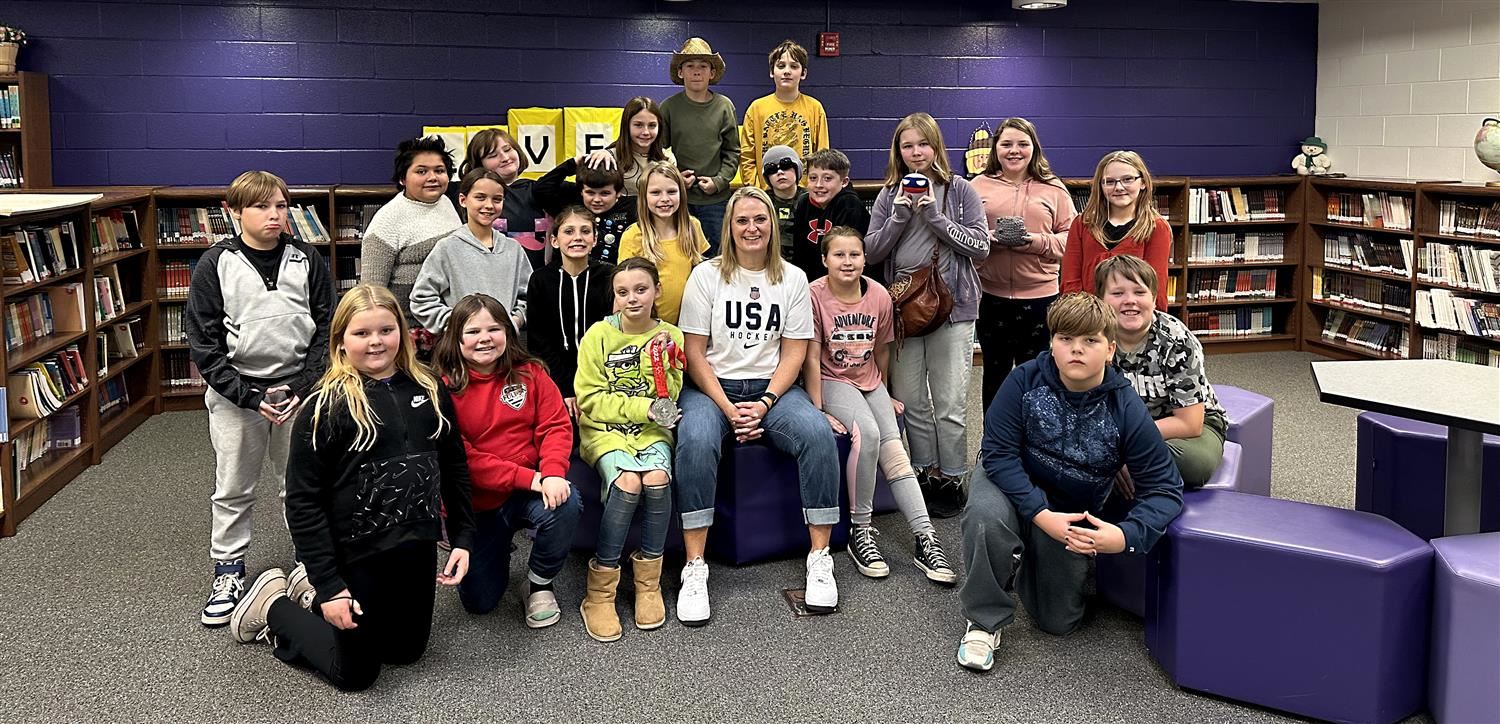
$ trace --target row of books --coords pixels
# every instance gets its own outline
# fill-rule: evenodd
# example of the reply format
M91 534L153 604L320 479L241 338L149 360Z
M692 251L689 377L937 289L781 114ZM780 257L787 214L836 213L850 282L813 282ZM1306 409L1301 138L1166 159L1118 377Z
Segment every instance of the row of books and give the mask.
M1237 262L1279 262L1284 260L1285 248L1285 232L1274 232L1254 231L1250 232L1196 232L1191 234L1188 258L1190 262L1222 263Z
M102 323L112 319L122 313L126 305L122 281L118 270L113 264L97 271L93 279L95 302L95 323Z
M162 298L187 299L190 289L193 272L198 262L197 258L185 261L178 261L164 262L159 265L157 294Z
M1267 187L1244 189L1238 187L1216 189L1190 188L1189 223L1264 221L1282 221L1286 219L1285 206L1285 189L1278 187Z
M356 286L360 277L361 269L361 259L357 256L348 256L341 253L337 258L336 264L337 268L336 280L337 292L343 292Z
M139 226L139 222L135 209L117 207L95 214L92 218L93 227L91 236L93 254L98 255L142 248Z
M340 206L335 213L335 232L337 241L357 241L362 239L364 231L368 227L376 212L381 208L383 204L357 204L353 205ZM1084 207L1077 202L1076 190L1075 192L1075 208L1080 210ZM1087 198L1086 188L1084 194L1084 202Z
M0 88L0 129L21 129L21 97L19 85L9 84Z
M1436 243L1424 243L1419 257L1418 280L1437 283L1493 293L1500 293L1500 249L1463 245L1452 245Z
M186 327L186 305L171 305L160 308L159 341L164 344L187 344Z
M1376 192L1330 192L1327 198L1327 221L1388 229L1409 231L1412 227L1412 217L1415 206L1412 197L1392 192L1380 191Z
M1272 307L1264 306L1209 311L1189 312L1184 320L1192 332L1197 336L1214 338L1227 337L1245 337L1274 334L1274 319Z
M1341 310L1330 310L1321 333L1323 339L1362 347L1387 356L1403 358L1408 357L1409 339L1407 328L1404 324L1358 316L1354 312L1347 313Z
M1314 268L1312 272L1312 297L1316 300L1377 311L1405 314L1411 313L1411 290L1409 286L1377 279L1341 273L1337 271Z
M16 498L23 496L25 477L24 473L49 453L78 448L82 443L82 421L80 405L74 404L55 412L15 437L14 446L16 473L13 477Z
M163 384L173 388L200 388L205 387L206 383L201 376L196 366L186 353L164 355L162 364L164 375Z
M98 403L99 411L102 416L106 416L109 411L126 408L130 403L130 397L128 387L123 377L119 377L106 381L103 385Z
M1341 233L1324 236L1324 265L1335 266L1406 276L1410 276L1413 239L1377 240L1368 234L1358 233Z
M1489 339L1500 339L1500 303L1488 302L1454 295L1451 291L1443 289L1424 289L1417 292L1417 307L1416 320L1419 325L1426 328L1451 330Z
M30 226L8 229L0 234L0 268L3 272L3 284L16 285L43 281L82 267L73 221L66 221L55 226L43 227Z
M1446 235L1500 238L1500 201L1496 201L1488 206L1478 203L1449 200L1439 200L1439 233Z
M8 149L0 149L0 188L19 188L25 183L14 150Z
M8 416L12 418L36 419L46 417L61 408L68 398L84 390L88 383L88 375L82 355L77 345L70 345L65 349L8 374L7 383Z
M1424 334L1422 338L1422 355L1424 359L1442 359L1500 367L1500 348L1488 346L1470 339L1450 334L1440 333L1438 334Z
M144 321L138 318L112 324L107 328L96 333L96 359L98 366L97 374L101 379L109 374L111 363L115 360L137 358L144 349Z
M1233 270L1191 271L1187 291L1187 300L1194 301L1257 298L1277 298L1277 269L1235 269Z
M39 292L20 296L7 300L4 309L4 332L6 349L9 351L59 332L79 332L84 329L83 320L86 314L84 303L84 291L81 283L69 283L46 288Z
M287 214L288 218L287 231L293 235L298 240L309 243L328 243L331 238L315 207L306 205L300 205L293 207L289 207Z
M240 224L222 201L219 206L162 208L157 209L157 237L159 245L188 244L210 244L237 236L241 231ZM299 240L310 243L327 243L331 238L315 206L298 205L288 207L283 230Z

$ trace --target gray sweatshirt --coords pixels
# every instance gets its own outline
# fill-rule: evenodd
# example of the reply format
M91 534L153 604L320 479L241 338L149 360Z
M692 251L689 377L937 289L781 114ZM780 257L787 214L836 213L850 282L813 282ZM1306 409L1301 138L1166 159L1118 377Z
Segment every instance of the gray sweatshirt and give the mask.
M478 292L487 294L504 304L519 327L524 324L526 288L533 270L524 250L516 240L495 231L493 249L486 248L466 226L462 225L438 241L423 263L411 293L411 313L420 325L436 334L442 331L455 304L467 295Z
M948 321L956 322L977 320L981 290L975 264L988 256L989 237L983 203L976 190L963 178L953 176L947 186L932 184L935 201L914 215L911 206L893 204L896 194L903 193L898 186L885 186L879 193L871 213L869 230L865 238L866 253L871 263L883 262L887 281L894 280L897 273L914 271L931 263L934 246L937 242L942 277L954 299L954 307Z

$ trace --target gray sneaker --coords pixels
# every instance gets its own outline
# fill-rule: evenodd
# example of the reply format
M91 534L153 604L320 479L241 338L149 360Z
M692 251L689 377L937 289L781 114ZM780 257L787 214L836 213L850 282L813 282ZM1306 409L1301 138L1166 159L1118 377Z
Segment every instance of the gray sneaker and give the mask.
M287 596L305 610L311 610L313 601L316 596L316 590L310 581L304 564L299 563L288 576L287 585Z
M285 596L287 591L287 576L281 568L272 568L262 573L251 586L234 610L231 619L231 627L238 642L247 643L269 637L268 617L269 608L276 600Z
M1001 630L999 629L992 633L979 628L970 622L957 650L957 661L963 667L977 671L988 671L994 666L994 652L998 647L1001 637Z

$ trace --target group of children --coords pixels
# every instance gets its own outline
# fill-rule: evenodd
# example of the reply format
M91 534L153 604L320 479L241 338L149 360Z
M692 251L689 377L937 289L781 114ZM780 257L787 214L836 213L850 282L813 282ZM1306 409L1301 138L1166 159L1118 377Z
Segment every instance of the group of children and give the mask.
M563 617L553 590L583 510L568 464L575 452L600 473L603 515L580 613L589 636L607 642L623 635L615 603L628 530L640 513L642 541L631 555L636 628L653 629L666 622L661 565L675 499L687 554L675 613L688 626L710 621L705 551L723 442L760 440L796 456L809 546L805 603L815 611L838 607L829 543L843 467L850 490L850 558L864 576L890 575L870 520L877 471L883 472L912 534L914 565L939 585L958 581L930 519L963 513L967 579L959 597L970 626L959 646L959 664L986 670L1013 611L1012 582L1043 629L1063 634L1079 622L1087 555L1146 552L1180 507L1181 487L1205 482L1222 456L1225 418L1203 374L1201 347L1180 321L1160 312L1170 230L1154 209L1150 174L1137 154L1117 151L1101 159L1082 215L1047 164L1032 124L1008 118L992 140L990 165L972 183L953 172L936 122L921 112L899 122L873 214L849 187L850 159L829 147L821 106L798 91L807 53L788 40L770 56L777 92L752 104L742 136L721 132L734 106L707 88L723 74L723 62L696 38L673 57L672 75L685 91L663 102L632 98L612 149L568 160L533 183L520 177L526 161L504 131L483 131L472 139L452 204L452 163L438 138L411 139L397 149L393 179L401 192L376 214L364 238L362 282L337 302L323 257L286 233L287 186L268 172L245 172L225 198L245 233L210 250L195 271L188 311L192 354L207 380L210 431L217 458L212 541L215 575L202 623L231 626L238 641L273 640L279 659L307 663L343 689L369 686L382 666L419 658L429 634L435 582L455 587L466 611L489 613L506 593L513 532L534 527L523 613L528 627L550 627ZM266 458L285 487L286 520L300 561L290 574L272 568L244 588L254 483ZM967 383L976 324L984 350L986 418L979 464L967 488ZM731 190L742 144L757 156L750 185ZM940 301L933 313L905 297L923 270L924 288ZM451 551L434 579L436 542L445 537ZM849 460L839 462L833 435L851 436ZM930 332L904 333L926 313Z

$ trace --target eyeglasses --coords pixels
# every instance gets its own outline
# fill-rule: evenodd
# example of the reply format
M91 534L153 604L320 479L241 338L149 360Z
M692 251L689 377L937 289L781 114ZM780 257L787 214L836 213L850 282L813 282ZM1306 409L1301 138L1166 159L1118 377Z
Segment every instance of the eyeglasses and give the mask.
M793 170L797 169L797 164L793 159L789 158L783 158L776 162L765 164L763 170L764 175L769 176L780 171Z
M1123 177L1115 179L1109 178L1102 179L1102 185L1106 187L1125 187L1129 186L1142 178L1139 174L1134 176Z

